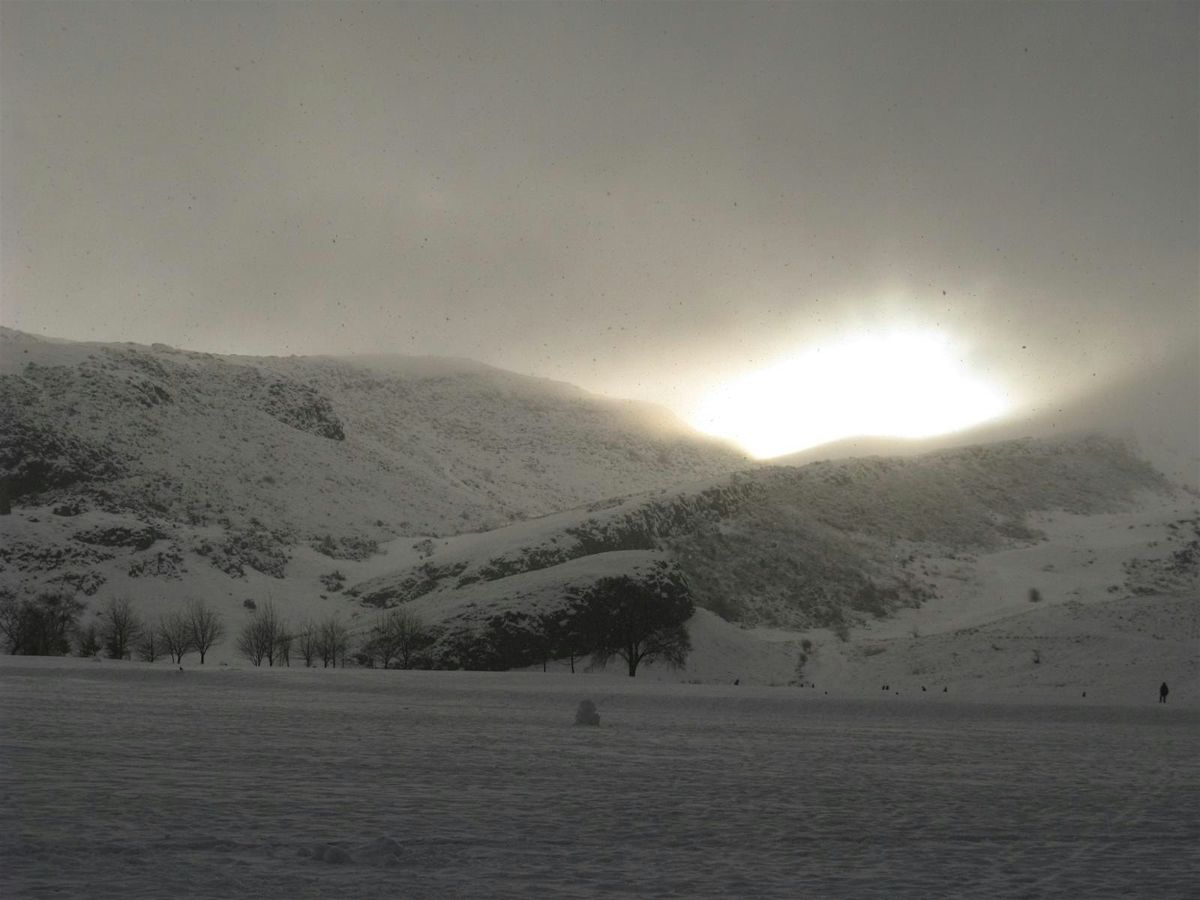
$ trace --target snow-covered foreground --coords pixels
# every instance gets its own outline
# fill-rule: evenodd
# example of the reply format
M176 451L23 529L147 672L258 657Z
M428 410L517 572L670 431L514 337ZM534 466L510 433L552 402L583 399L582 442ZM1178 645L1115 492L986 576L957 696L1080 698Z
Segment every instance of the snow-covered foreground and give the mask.
M1194 897L1200 854L1200 714L1194 706L1009 705L964 703L941 693L913 697L833 698L811 689L679 684L582 674L257 670L4 658L0 665L0 897L23 897L789 897ZM584 697L598 702L601 727L573 727L575 707Z

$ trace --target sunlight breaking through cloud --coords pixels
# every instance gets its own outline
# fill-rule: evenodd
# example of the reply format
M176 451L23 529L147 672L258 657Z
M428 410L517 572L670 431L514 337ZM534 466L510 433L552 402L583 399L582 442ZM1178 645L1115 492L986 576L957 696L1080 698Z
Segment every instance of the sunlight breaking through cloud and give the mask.
M858 336L833 345L812 348L728 383L707 397L688 419L692 426L706 433L733 440L758 458L769 458L853 436L927 437L963 429L1000 416L1008 407L999 389L971 372L947 337L931 332L902 332L881 336Z

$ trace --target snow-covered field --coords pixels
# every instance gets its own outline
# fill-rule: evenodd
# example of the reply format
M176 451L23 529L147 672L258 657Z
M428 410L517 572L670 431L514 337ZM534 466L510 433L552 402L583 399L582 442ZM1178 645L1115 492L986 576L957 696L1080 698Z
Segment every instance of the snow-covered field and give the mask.
M1200 865L1200 712L1193 703L1100 706L1087 700L1019 705L961 701L952 694L828 696L818 689L673 683L599 675L234 669L5 657L0 664L0 896L125 898L484 897L1193 897ZM584 697L598 702L601 727L573 727L574 709Z

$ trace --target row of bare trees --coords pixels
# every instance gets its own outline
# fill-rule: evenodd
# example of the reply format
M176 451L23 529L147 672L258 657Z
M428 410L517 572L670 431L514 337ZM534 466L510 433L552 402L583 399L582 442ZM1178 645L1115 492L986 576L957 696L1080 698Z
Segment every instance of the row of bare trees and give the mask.
M255 611L238 634L237 650L255 666L274 665L290 666L293 650L299 655L306 667L313 667L319 659L323 667L345 666L350 647L350 631L337 615L332 615L321 621L307 620L294 630L278 612L273 603L269 601Z
M429 661L423 657L423 651L432 644L434 636L419 617L410 611L402 609L392 609L385 614L369 632L359 652L359 660L372 667L409 669L430 667Z
M112 659L136 658L152 662L167 654L178 664L187 653L198 652L202 665L210 649L224 637L226 630L221 615L199 600L189 601L183 609L161 615L155 623L148 622L139 615L127 597L112 598L96 612L96 620L83 627L79 624L87 606L71 594L48 592L21 601L12 592L0 592L0 633L8 653L19 655L67 655L74 644L80 656L91 657L102 653Z
M203 665L211 648L225 637L227 630L222 616L199 599L188 601L182 608L165 612L152 622L140 616L129 599L115 596L98 609L94 620L80 627L87 605L68 593L47 592L21 600L11 591L0 589L0 638L7 653L19 655L69 655L74 648L83 658L104 655L112 659L137 659L151 663L166 656L177 665L190 653L197 653ZM307 668L320 663L324 668L345 666L353 648L351 631L336 614L319 621L310 618L293 629L270 600L254 611L237 635L236 650L256 666L290 666L294 652ZM417 617L404 610L392 610L354 646L354 663L404 668L429 664L417 655L432 642L428 631Z
M619 657L633 677L643 663L656 661L677 667L684 664L691 647L685 623L695 610L686 584L678 573L665 568L646 578L618 576L599 579L586 588L568 591L569 607L543 616L497 615L481 630L443 638L442 657L435 661L428 652L436 636L417 615L403 608L389 610L355 641L352 659L356 664L384 668L430 668L436 664L485 669L520 667L556 659L570 659L573 672L576 658L589 655L593 664L602 666ZM179 664L188 653L197 652L202 665L209 650L227 634L222 617L200 600L189 601L183 608L161 614L153 625L140 618L127 598L111 598L86 630L77 627L85 606L68 594L45 594L22 602L0 590L0 631L11 654L66 654L75 639L81 656L94 656L102 651L112 659L137 658L152 662L164 656ZM236 636L236 650L255 666L290 666L295 652L306 666L344 667L351 654L351 631L336 614L292 626L269 600L254 610Z
M111 659L132 658L135 652L139 660L152 662L166 655L178 665L188 653L197 652L203 665L209 650L225 636L226 630L222 617L201 600L189 600L182 609L160 615L156 622L148 622L138 615L127 598L113 598L98 612L99 624L93 623L81 633L79 644L80 656L94 656L102 650Z
M321 620L308 619L293 629L269 600L252 615L238 634L237 651L255 666L291 665L294 652L306 667L316 666L318 660L323 667L345 666L352 649L352 634L336 614ZM388 612L356 642L352 657L355 663L372 667L408 669L429 667L432 663L421 654L433 642L433 634L415 614L403 609L393 609Z

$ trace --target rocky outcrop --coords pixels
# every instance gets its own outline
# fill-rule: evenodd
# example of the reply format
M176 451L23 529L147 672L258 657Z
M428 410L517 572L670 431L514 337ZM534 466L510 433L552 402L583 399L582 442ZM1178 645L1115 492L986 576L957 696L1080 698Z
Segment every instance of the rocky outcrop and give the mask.
M81 484L112 481L126 474L126 465L105 445L56 430L50 426L22 419L9 407L0 407L0 478L10 498L15 501Z
M143 527L115 525L106 527L96 527L75 533L71 539L87 544L109 547L130 547L136 550L146 550L164 535L159 529L148 525Z
M232 577L239 578L244 577L248 568L277 579L284 579L290 554L286 537L266 530L230 532L222 542L201 541L193 547L194 552L206 558L216 568Z
M294 382L275 380L267 384L261 408L274 419L300 431L332 440L341 441L345 440L344 426L335 413L330 401L311 387Z

